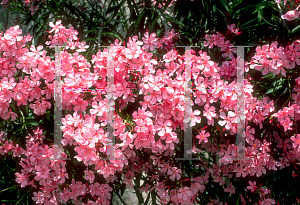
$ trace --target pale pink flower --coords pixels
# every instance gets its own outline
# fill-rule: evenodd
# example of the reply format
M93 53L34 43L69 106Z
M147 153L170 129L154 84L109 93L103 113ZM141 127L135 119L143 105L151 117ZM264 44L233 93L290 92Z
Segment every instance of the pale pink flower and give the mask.
M190 125L188 126L192 127L196 125L196 123L200 123L201 122L201 118L198 116L196 115L200 115L200 111L199 110L196 110L193 112L188 111L187 113L192 115L187 117L184 119L185 124L186 123L190 123Z
M48 32L52 33L54 30L56 34L60 29L64 28L62 24L61 26L61 20L58 20L54 26L53 22L49 22L49 26L52 27L52 30Z
M235 115L234 112L230 111L229 110L227 118L224 112L222 112L220 113L220 117L225 120L222 121L218 121L218 124L222 126L227 125L224 127L228 130L232 128L232 123L230 122L234 121L231 119L236 116Z
M76 46L79 48L75 51L80 52L85 52L87 47L88 49L89 47L89 45L86 45L86 42L81 42L79 43L80 42L76 43Z
M106 110L105 110L106 108L103 102L104 101L100 101L98 105L97 106L97 102L93 101L92 106L94 109L90 109L90 113L92 114L96 114L98 116L102 116L104 112L105 114Z

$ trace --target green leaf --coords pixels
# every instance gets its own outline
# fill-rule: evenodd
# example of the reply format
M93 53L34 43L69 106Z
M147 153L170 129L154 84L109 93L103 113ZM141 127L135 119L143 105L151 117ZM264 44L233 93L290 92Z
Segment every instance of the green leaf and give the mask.
M251 20L247 22L240 26L240 28L245 28L243 29L248 28L250 27L244 27L244 26L249 24L256 20L257 19L252 19L254 20Z
M214 14L216 11L216 7L217 6L213 5L213 10Z
M300 28L300 25L299 25L293 29L290 33L291 34L298 32Z
M269 89L266 93L267 94L269 94L273 92L274 90L274 88Z
M98 32L101 27L97 27L93 29L92 30L86 31L83 33L82 37L89 33L94 32Z
M35 121L29 122L31 121L27 122L26 120L25 125L39 126L39 123Z
M122 113L117 110L116 111L123 120L126 120Z
M262 12L263 11L259 10L257 16L258 14L257 18L258 16L258 22L262 22L261 21L263 17L262 16Z
M272 26L277 26L273 24L272 24L268 21L262 16L262 19L268 24Z
M122 41L125 39L119 34L114 32L115 33L111 32L102 32L101 35L104 35L113 36L117 38Z
M182 27L186 26L182 23L182 22L175 19L171 16L164 12L158 13L159 15L162 14L165 19L170 22L172 22L176 24L181 26Z
M272 77L276 76L272 73L270 73L262 77L263 79Z
M229 10L228 6L228 2L225 0L221 0L221 2L225 9L230 13Z

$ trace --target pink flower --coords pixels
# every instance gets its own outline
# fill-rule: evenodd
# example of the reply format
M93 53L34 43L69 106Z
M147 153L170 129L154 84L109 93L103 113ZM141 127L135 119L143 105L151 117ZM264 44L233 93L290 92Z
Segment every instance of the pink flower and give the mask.
M256 189L256 181L253 182L249 181L250 186L245 187L249 190L251 190L252 194L255 190L256 192L257 187Z
M208 41L204 41L203 44L203 45L207 47L208 46L210 48L212 48L216 39L216 36L214 35L211 36L211 38L209 34L206 34L205 39Z
M283 19L287 19L285 20L291 21L299 17L299 12L295 10L291 10L293 11L289 11L285 14L280 17Z
M224 192L229 192L230 194L234 194L235 193L235 189L232 185L232 182L229 187L228 185L228 187L224 189Z
M73 103L74 106L75 104L74 109L75 111L84 112L86 110L86 106L88 106L88 102L85 100L81 100L83 99L79 97L76 102L75 100Z
M170 175L170 179L173 180L175 180L175 177L178 181L181 177L181 173L182 173L181 169L177 169L177 167L172 167L172 168L168 170L167 174Z
M71 194L72 193L67 190L63 190L65 191L61 192L61 200L66 203L67 202L69 201Z
M9 79L9 82L8 79L5 77L4 77L1 82L2 84L2 88L13 89L17 83L15 83L15 79L13 77Z
M16 177L16 182L22 185L21 186L21 187L25 187L27 184L29 180L27 176L25 176L23 172L22 174L16 173L17 179Z
M99 105L96 104L98 103L94 101L92 104L92 107L95 109L90 109L90 113L95 115L96 114L98 116L102 116L105 112L106 107L104 105L103 101L99 102Z
M48 32L51 33L52 33L54 30L56 34L60 29L64 28L62 24L61 26L61 20L58 20L54 26L53 22L50 22L49 25L51 28L52 26L52 30Z
M195 111L191 113L191 111L187 111L187 115L191 114L191 117L188 116L188 117L184 119L185 124L186 123L189 123L190 121L190 125L188 126L192 127L196 125L196 122L199 123L201 122L201 118L195 115L200 115L200 111L199 110L195 110Z
M262 201L261 201L260 205L269 205L277 203L275 201L275 200L268 198L266 199Z
M156 45L157 46L158 46L158 42L156 38L156 34L155 33L151 33L149 38L149 33L147 32L145 32L144 36L146 37L142 37L143 41L145 45L142 47L146 50L144 51L148 51L149 47L150 49L150 51L154 51Z
M235 24L231 24L230 26L229 24L227 28L233 33L237 34L239 30L238 28L235 28Z
M211 135L209 133L205 133L205 132L203 129L200 134L199 132L199 135L196 136L197 139L199 139L199 145L203 140L206 144L208 141L208 139L207 138Z
M193 194L190 188L188 187L183 187L185 188L180 188L178 191L177 197L181 200L180 201L184 202L185 201L190 201L192 196L193 196Z
M16 118L17 116L17 114L11 111L11 107L8 112L7 112L3 118L6 120L8 120L10 117L13 122Z
M33 6L35 7L31 6L29 10L31 11L31 15L33 15L35 11L39 10L36 8L38 6Z
M85 170L84 173L86 174L85 179L90 181L90 183L93 183L94 179L95 181L95 176L93 172L94 171L89 170Z
M94 195L100 196L101 192L100 189L100 185L97 181L96 183L90 185L89 188L91 189L89 189L92 196L96 196Z
M274 105L274 101L272 100L268 102L268 100L265 96L262 100L263 101L259 101L258 105L263 111L264 116L268 115L269 113L274 111L274 109L275 109L273 105Z
M225 120L222 121L218 121L218 124L222 126L227 125L224 127L228 130L232 128L232 123L230 122L234 121L230 118L232 118L236 115L231 111L229 111L228 114L227 118L224 112L222 112L220 113L220 117Z
M154 129L155 127L156 131L160 131L158 133L159 136L163 136L167 133L171 133L172 130L171 125L172 127L172 122L169 120L164 121L164 118L160 118L157 120L157 124L159 124L154 126Z
M297 147L298 144L300 147L300 134L297 134L295 138L295 136L293 136L290 138L294 143L294 147Z
M167 171L171 170L171 166L168 164L164 163L162 164L161 165L161 172L164 173L169 172Z
M205 116L206 117L208 121L208 125L214 125L214 123L213 116L214 118L218 116L217 115L215 112L215 107L211 106L209 108L209 104L206 104L204 107L205 110L203 112L203 116Z
M51 103L47 102L44 98L42 98L42 102L39 101L41 100L37 100L36 99L35 104L31 104L28 106L32 109L34 109L34 113L38 115L42 115L47 111L45 110L51 108Z
M85 52L87 47L88 49L89 47L89 45L86 45L86 42L83 42L79 43L79 42L75 45L79 48L75 51L80 52Z
M37 192L33 192L34 197L33 198L32 197L33 201L37 201L35 202L39 204L44 204L45 197L43 196L46 195L42 192L40 190L37 194Z

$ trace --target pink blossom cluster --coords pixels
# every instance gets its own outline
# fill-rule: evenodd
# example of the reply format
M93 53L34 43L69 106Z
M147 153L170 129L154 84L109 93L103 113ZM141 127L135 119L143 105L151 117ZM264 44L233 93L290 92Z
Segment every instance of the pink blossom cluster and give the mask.
M250 68L254 68L257 70L262 70L262 74L265 75L269 73L270 72L274 73L276 75L280 74L285 75L286 73L286 69L294 69L296 65L300 65L300 46L298 42L296 41L290 45L289 45L284 48L280 46L278 48L278 44L275 40L271 45L267 44L256 48L256 53L253 57L250 63Z
M130 102L135 102L140 95L144 95L139 108L132 113L133 121L131 125L116 114L114 135L119 140L115 147L115 158L124 158L124 160L103 160L99 153L105 154L108 149L106 126L107 122L107 89L107 66L109 50L99 51L92 57L92 65L84 58L80 53L87 47L84 42L77 43L77 33L73 28L67 29L59 22L49 24L52 28L48 45L67 45L61 52L63 88L62 103L63 109L72 112L62 118L63 146L75 146L76 155L75 160L86 165L85 176L80 182L70 179L65 167L66 160L59 159L54 160L58 147L43 144L42 130L37 129L32 136L27 136L26 150L1 137L0 155L6 154L11 150L15 156L22 156L20 164L22 168L21 172L16 174L16 180L22 187L27 186L40 187L40 191L34 193L34 199L37 204L55 204L70 202L81 204L109 204L112 190L107 184L116 180L116 173L124 173L123 183L128 187L134 186L132 181L138 173L148 173L148 179L153 185L152 190L148 184L141 188L140 192L156 190L162 204L192 204L205 190L210 175L216 183L224 187L224 192L235 194L235 187L231 184L227 186L222 177L236 178L250 176L261 177L268 170L277 170L289 166L300 158L300 135L293 133L300 113L300 106L297 101L277 111L273 101L266 97L260 100L253 96L253 85L245 79L245 97L246 157L252 160L233 161L237 153L235 145L228 142L220 145L212 141L214 133L206 131L207 127L217 127L216 131L229 135L236 135L238 122L237 107L237 92L232 90L236 87L235 81L227 82L235 79L236 51L220 33L205 36L204 46L211 48L216 46L225 60L221 65L211 60L206 52L191 53L193 87L192 98L187 104L191 106L196 105L205 107L203 112L186 110L184 92L184 56L179 55L177 51L170 49L174 44L173 40L176 35L172 30L162 39L158 39L152 34L146 34L143 43L135 36L129 39L126 48L117 39L113 46L115 96L119 101L121 110ZM16 119L16 114L8 109L13 100L19 104L28 105L36 115L43 115L51 106L50 100L53 96L55 61L50 59L40 47L24 48L27 41L31 40L30 36L22 37L20 29L16 26L11 28L4 34L0 35L1 66L0 103L0 116L4 119ZM204 125L197 133L193 153L208 152L219 155L221 165L211 165L204 160L200 160L199 164L207 170L202 176L189 178L180 167L175 166L173 160L175 153L175 149L181 139L178 130L184 130L185 122L193 126ZM275 42L270 45L264 45L256 48L256 53L249 64L251 68L260 71L265 75L271 72L284 75L286 69L294 69L299 62L299 48L297 41L284 49ZM262 142L254 137L255 131L250 124L259 125L262 133L263 125L271 117L278 120L280 128L292 136L288 139L282 140L280 135L274 131L276 143L275 149L284 149L284 154L278 161L271 156L271 143L265 139ZM150 47L162 48L162 42L168 51L159 61L153 58L153 53L147 52ZM260 193L261 204L274 204L270 190L262 189ZM29 75L16 82L14 76L18 70ZM93 96L88 100L86 90L80 88L88 88L93 86L98 89L90 92ZM299 95L299 86L295 86L293 96L294 101ZM136 152L146 152L149 158L141 159ZM179 182L174 188L167 185L169 181ZM106 183L95 182L96 177L103 177ZM185 110L191 114L191 120L185 118ZM224 204L214 198L210 204ZM85 203L82 198L87 195L91 201ZM255 184L250 184L250 191L255 190ZM41 81L45 82L47 88L41 88ZM61 149L63 159L68 156ZM182 181L189 181L188 185L183 185ZM94 65L94 73L89 72ZM71 55L70 50L76 50Z

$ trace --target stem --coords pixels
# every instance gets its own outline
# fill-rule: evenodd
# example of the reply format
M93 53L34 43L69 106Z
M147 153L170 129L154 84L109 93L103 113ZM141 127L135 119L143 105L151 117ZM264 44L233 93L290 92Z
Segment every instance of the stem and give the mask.
M0 191L0 193L8 190L14 187L13 185L12 187L10 187Z
M290 96L289 97L282 107L283 109L286 104L291 98L291 86L289 80L288 81L289 88Z
M27 128L25 124L25 119L23 113L19 107L19 110L22 116L23 124L22 129L23 129L25 125L25 128Z

